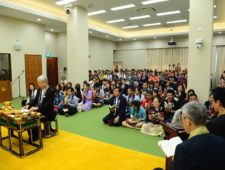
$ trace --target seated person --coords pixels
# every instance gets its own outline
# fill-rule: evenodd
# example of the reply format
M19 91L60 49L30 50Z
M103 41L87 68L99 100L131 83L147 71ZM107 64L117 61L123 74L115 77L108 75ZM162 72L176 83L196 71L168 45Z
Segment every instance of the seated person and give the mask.
M129 87L127 91L128 95L126 96L127 106L127 111L129 114L130 110L131 104L134 100L139 101L140 101L140 97L136 95L135 96L134 89L133 87Z
M215 111L213 107L213 94L210 94L209 96L209 100L204 103L205 106L207 110L209 120L210 119L211 119L215 116L214 112L215 114Z
M148 88L148 86L147 82L144 82L142 86L141 95L142 93L141 101L143 101L146 97L147 92L151 90Z
M132 101L129 114L130 118L128 118L124 121L122 123L123 126L130 128L141 128L144 120L146 120L146 112L145 110L141 105L140 101L136 100L135 100L133 101Z
M110 109L110 113L106 116L103 118L103 122L111 126L121 126L123 121L126 119L126 109L127 105L126 100L122 95L122 90L120 88L116 87L113 92L114 95L113 96L110 100L109 104Z
M79 103L83 102L82 101L82 93L81 88L79 83L75 85L75 93L74 93L77 98L79 99L78 102Z
M94 108L103 106L104 102L105 95L103 89L102 90L101 85L100 83L96 83L94 86L94 90L93 101L92 107L94 107Z
M27 105L33 100L34 100L37 94L37 90L35 89L35 85L32 83L30 83L29 86L29 95L27 100L22 100L22 106L26 106Z
M177 96L179 106L182 107L185 103L186 95L184 86L180 84L181 85L178 85L176 93L176 98Z
M78 99L74 94L74 89L72 87L68 87L67 90L67 94L64 99L62 103L59 107L59 114L64 115L67 117L72 115L76 113L77 113Z
M160 124L160 122L164 122L164 109L162 105L161 104L161 98L157 97L155 97L153 101L153 104L150 108L148 112L148 118L147 120L154 124Z
M182 111L183 112L182 116L182 120L184 128L186 133L190 134L189 139L180 144L176 148L175 155L173 161L171 170L225 170L225 139L219 136L213 135L215 134L210 134L205 126L207 114L205 107L201 104L197 102L189 102L183 106Z
M152 105L153 103L153 92L151 91L147 91L145 96L146 96L144 100L142 102L142 106L146 111L147 113L149 109Z
M127 90L129 86L126 82L126 79L125 78L121 78L120 87L122 90L122 95L126 96L127 94Z
M57 114L58 112L58 111L61 106L63 102L64 97L63 92L58 90L58 89L55 90L54 105L54 109Z
M85 111L83 112L90 110L92 105L92 93L90 88L90 84L85 81L83 84L83 94L82 99L83 99L82 103L83 101L82 111Z
M213 119L209 121L206 125L206 126L210 132L211 133L221 136L225 138L225 87L218 87L212 90L213 100L213 107L215 110L216 118Z
M164 103L165 115L165 121L169 123L171 123L172 120L174 115L175 111L179 109L178 104L178 103L174 98L175 93L174 92L174 91L170 89L168 90L167 91L167 97Z
M32 100L29 104L24 107L24 109L29 109L30 112L35 111L39 112L43 115L46 116L40 120L43 122L55 120L56 114L54 110L54 91L49 87L48 82L48 78L44 75L42 75L37 78L37 81L39 88L37 92L37 94L34 100ZM28 132L30 139L29 137L29 142L38 140L38 128L33 128L32 131L32 135ZM51 128L51 132L55 130Z
M181 108L177 110L175 111L177 112L175 112L171 123L180 124L181 124L182 119L181 121L182 113L182 109ZM195 102L193 101L198 102L198 98L196 94L195 93L191 93L188 97L188 102Z

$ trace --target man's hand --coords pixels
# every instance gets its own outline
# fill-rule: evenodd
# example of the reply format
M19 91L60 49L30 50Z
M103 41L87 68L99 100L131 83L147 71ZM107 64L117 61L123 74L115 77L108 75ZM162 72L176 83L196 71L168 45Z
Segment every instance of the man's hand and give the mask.
M29 105L27 105L22 108L23 109L28 109L29 107Z
M118 123L119 121L119 117L118 116L114 119L114 123Z
M28 110L31 111L36 111L40 108L36 107L32 107Z

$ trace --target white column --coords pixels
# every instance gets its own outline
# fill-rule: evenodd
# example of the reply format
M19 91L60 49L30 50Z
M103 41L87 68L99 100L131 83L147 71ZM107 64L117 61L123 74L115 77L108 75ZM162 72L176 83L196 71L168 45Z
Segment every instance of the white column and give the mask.
M200 101L204 101L208 99L208 97L210 90L210 83L211 65L212 49L213 27L213 0L190 0L190 6L189 29L189 46L188 69L188 88L193 88L196 92L200 100ZM202 48L197 49L196 44L196 40L203 38L203 44Z
M68 15L67 26L67 79L73 83L81 83L85 80L89 81L88 80L88 69L89 71L88 55L88 13L86 9L79 7L75 6L71 11L71 14Z

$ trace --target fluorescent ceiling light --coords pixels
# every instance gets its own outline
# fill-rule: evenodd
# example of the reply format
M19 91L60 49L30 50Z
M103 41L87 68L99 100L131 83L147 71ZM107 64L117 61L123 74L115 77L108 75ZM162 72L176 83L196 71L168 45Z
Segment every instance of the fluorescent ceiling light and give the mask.
M109 24L114 23L123 22L126 20L124 19L119 19L115 20L110 20L106 22Z
M179 23L187 22L186 18L185 20L181 20L169 21L165 22L168 24Z
M93 33L90 29L89 33L92 34Z
M121 37L119 40L120 41L122 41Z
M215 8L218 6L214 5L214 9Z
M218 17L217 16L213 16L213 19L217 19Z
M168 1L169 0L149 0L147 1L143 1L142 4L145 5L157 3Z
M110 35L106 35L107 39L109 36Z
M65 5L76 1L78 0L62 0L55 3L57 5Z
M125 9L132 8L136 6L133 4L127 4L129 5L125 5L111 8L112 11L115 11Z
M50 29L51 32L55 31L53 30L55 29Z
M137 25L133 25L135 26L127 26L123 27L123 29L127 29L138 28L140 26Z
M177 11L172 11L160 13L155 14L158 16L163 16L168 15L179 14L180 12L180 10L175 10Z
M96 11L88 13L88 16L91 16L101 14L107 12L104 10L98 10L100 11Z
M133 38L134 41L136 41L136 38Z
M149 15L143 15L141 16L131 17L128 19L133 20L142 19L152 17Z
M162 24L160 23L152 23L148 24L144 24L143 26L145 27L152 26L157 26Z
M37 18L37 21L40 22L42 20L39 18Z

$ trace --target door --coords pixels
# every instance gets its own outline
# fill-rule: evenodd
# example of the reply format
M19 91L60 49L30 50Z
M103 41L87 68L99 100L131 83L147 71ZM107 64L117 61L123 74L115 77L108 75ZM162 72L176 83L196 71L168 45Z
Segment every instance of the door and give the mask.
M6 101L11 101L12 99L11 81L11 58L10 54L8 54L0 53L0 103Z
M58 83L58 58L56 57L50 57L52 58L47 58L47 74L49 82L49 85L54 88L55 88L55 87Z
M26 86L27 96L28 94L29 88L29 84L32 83L34 84L37 89L37 77L41 75L42 73L42 56L40 55L32 55L32 54L30 55L26 54L25 57L25 70L26 82Z

